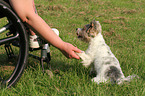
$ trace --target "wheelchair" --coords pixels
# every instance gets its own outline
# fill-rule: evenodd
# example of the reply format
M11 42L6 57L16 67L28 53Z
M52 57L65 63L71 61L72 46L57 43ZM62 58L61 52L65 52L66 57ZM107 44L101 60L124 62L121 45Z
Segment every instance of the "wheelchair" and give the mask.
M46 62L48 65L49 66L50 59L50 54L49 45L42 39L39 40L42 42L42 46L38 49L35 49L29 48L29 44L27 28L25 25L13 10L8 3L3 0L0 0L0 50L1 48L0 53L0 88L7 87L5 88L10 88L10 87L15 85L22 75L23 72L27 64L28 58L28 56L30 56L34 58L39 60L42 66L43 72L44 72L43 62ZM38 50L41 49L41 56L36 56L32 54L30 54L30 51L33 51Z

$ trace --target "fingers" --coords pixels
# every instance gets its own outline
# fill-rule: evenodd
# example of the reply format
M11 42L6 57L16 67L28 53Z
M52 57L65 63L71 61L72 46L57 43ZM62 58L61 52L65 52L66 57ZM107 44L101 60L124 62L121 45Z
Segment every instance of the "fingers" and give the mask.
M74 51L72 57L72 58L79 59L80 59L80 58Z
M81 50L76 47L73 48L72 58L79 59L81 58L75 53L81 53L83 51Z
M66 52L62 53L68 58L71 59L75 58L76 59L80 59L80 58L72 49L71 53L64 53Z
M71 58L80 59L80 57L75 53L81 53L82 51L76 47L69 43L65 43L64 47L63 45L63 50L60 51L68 58L73 59Z
M73 51L78 52L76 53L81 53L83 51L81 50L76 47L74 47Z

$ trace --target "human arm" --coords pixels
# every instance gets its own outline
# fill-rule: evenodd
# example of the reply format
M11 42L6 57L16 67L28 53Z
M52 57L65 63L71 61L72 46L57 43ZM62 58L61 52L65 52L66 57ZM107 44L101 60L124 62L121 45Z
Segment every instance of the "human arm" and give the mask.
M74 58L79 59L79 56L74 53L76 52L80 53L82 51L80 50L76 47L75 47L71 44L63 41L60 37L55 34L47 24L39 15L35 13L33 5L33 2L35 1L31 0L9 0L11 4L11 5L15 11L21 19L24 22L36 33L48 42L50 43L61 51L66 57L70 58Z

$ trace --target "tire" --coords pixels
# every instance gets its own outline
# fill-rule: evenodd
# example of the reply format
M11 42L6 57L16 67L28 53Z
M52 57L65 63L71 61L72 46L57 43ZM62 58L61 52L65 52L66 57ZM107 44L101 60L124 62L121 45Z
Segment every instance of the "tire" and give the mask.
M0 29L1 29L8 24L11 24L5 29L8 29L0 32L0 71L0 87L6 87L8 88L15 85L20 78L25 68L27 63L28 51L29 50L28 43L28 38L26 30L23 24L19 18L8 4L2 0L0 0ZM10 50L9 54L7 54L7 50L5 53L4 50L5 50L4 46L8 47ZM7 36L3 35L5 34L9 35ZM17 44L14 44L15 43Z

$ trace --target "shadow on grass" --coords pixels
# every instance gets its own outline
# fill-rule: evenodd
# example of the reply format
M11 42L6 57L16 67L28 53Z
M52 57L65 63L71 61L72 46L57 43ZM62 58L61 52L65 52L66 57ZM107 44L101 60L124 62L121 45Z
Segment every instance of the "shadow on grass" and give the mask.
M97 75L94 73L90 74L90 68L86 68L81 64L79 64L81 63L77 61L73 62L70 62L73 64L67 64L67 62L60 60L56 60L58 61L53 60L51 63L51 67L53 72L55 73L53 74L61 75L60 72L61 70L61 72L66 73L70 72L76 74L78 74L76 75L82 77L82 75L86 75L86 78L88 75L90 79L91 78Z

